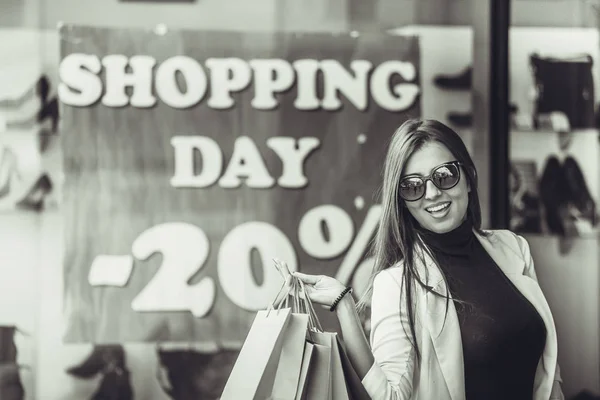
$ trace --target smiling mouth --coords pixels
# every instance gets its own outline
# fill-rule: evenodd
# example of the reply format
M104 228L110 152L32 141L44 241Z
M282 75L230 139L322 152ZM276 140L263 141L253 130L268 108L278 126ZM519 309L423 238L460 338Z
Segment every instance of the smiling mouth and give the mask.
M442 202L444 203L436 204L436 205L425 208L426 211L430 213L437 213L443 211L444 211L450 206L451 202Z

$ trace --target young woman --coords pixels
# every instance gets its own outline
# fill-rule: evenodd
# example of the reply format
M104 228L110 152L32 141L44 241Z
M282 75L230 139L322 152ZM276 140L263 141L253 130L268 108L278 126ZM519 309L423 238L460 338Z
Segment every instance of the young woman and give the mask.
M296 273L292 274L305 283L308 297L314 302L332 308L337 315L350 359L366 390L373 399L473 400L484 399L538 400L563 399L557 356L557 337L552 314L538 283L528 244L524 238L506 230L482 231L475 165L459 135L445 125L435 120L408 120L394 133L385 162L382 195L382 216L376 236L374 273L364 297L356 306L346 287L331 277ZM357 311L369 302L371 309L370 347L364 334Z

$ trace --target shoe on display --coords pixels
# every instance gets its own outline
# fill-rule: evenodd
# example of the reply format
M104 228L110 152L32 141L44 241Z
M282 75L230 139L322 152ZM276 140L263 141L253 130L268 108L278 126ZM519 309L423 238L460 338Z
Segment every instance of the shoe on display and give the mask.
M38 113L37 118L37 123L42 123L47 120L51 120L51 127L50 131L53 133L57 133L59 118L59 109L58 100L55 96L53 99L46 103L42 105L42 107Z
M460 128L464 128L471 127L473 122L473 117L471 113L449 112L447 118L450 122L453 125Z
M470 90L472 85L472 68L473 67L469 66L456 75L445 75L441 74L434 77L434 84L442 89L453 90Z
M539 187L540 199L544 207L544 214L546 223L549 233L564 236L572 234L573 230L571 226L573 222L569 215L567 187L565 180L564 171L560 162L556 156L550 156L547 160L539 182Z
M569 200L579 213L580 217L589 221L592 226L596 226L599 218L596 209L596 203L592 197L583 174L576 160L573 157L569 156L564 159L563 166L566 186L569 196Z
M48 174L44 173L37 180L34 185L30 188L25 197L16 204L17 208L26 210L41 211L44 207L45 201L48 195L53 190L53 185Z
M134 398L130 377L130 373L126 366L126 356L124 348L120 345L98 345L93 348L92 353L80 364L69 368L65 371L70 375L82 379L90 379L100 374L102 378L99 385L91 399L92 400L133 400Z
M202 353L192 349L169 350L157 348L157 355L159 363L157 378L162 389L172 400L188 400L205 399L215 400L219 398L236 361L239 351L229 350L223 350L213 353Z
M91 400L133 400L134 398L133 389L130 380L130 372L125 368L115 364L108 364L101 373L102 375L102 379L97 389L91 398Z

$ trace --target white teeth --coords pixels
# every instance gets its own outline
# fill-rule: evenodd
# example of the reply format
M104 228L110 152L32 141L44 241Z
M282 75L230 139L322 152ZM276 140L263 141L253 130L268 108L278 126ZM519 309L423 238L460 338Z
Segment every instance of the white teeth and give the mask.
M427 211L430 212L437 212L445 209L450 205L449 201L448 203L444 203L440 205L433 207L426 208Z

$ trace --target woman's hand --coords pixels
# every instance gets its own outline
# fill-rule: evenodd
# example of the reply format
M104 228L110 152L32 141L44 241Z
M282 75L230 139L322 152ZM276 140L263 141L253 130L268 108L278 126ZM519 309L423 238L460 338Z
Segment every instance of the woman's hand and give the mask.
M296 272L290 273L287 265L283 262L278 260L274 260L276 266L286 281L286 284L290 285L293 276L304 283L306 293L310 301L328 307L330 307L345 288L339 281L331 277L323 275L312 275Z

